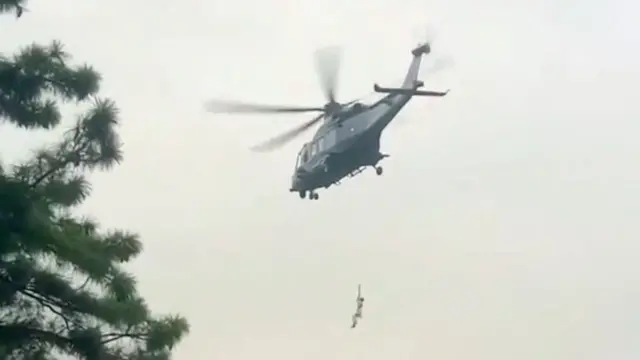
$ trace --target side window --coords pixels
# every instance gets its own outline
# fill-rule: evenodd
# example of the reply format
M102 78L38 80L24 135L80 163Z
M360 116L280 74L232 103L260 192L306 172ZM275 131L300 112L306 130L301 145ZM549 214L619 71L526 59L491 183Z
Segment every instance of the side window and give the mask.
M326 147L330 148L331 147L335 145L336 141L336 134L335 130L330 130L323 138L323 142L325 142Z
M307 146L303 151L301 161L302 164L306 163L309 157L309 153L308 155L309 150Z
M324 144L324 137L322 138L320 138L318 142L318 147L319 151L323 151L325 149Z
M317 148L318 146L317 142L314 142L311 147L311 156L314 156L317 152Z

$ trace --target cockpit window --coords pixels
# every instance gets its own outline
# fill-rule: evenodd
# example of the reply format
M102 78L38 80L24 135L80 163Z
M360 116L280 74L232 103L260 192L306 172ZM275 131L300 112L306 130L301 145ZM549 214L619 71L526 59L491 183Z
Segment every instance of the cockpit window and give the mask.
M302 165L307 161L309 156L308 151L309 149L308 144L305 144L299 152L296 161L296 167L298 167Z

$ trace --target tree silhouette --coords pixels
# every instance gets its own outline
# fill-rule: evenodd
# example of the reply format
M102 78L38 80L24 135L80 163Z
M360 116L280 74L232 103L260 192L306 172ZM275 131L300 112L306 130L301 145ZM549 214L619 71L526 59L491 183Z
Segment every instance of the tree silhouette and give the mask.
M89 65L74 66L59 41L46 46L31 44L10 57L0 56L0 120L27 129L52 129L61 123L59 102L87 103L91 108L80 115L59 141L42 147L26 162L9 166L0 166L0 359L56 359L66 355L88 360L109 359L153 360L169 359L172 349L188 331L187 321L179 316L154 316L136 289L136 280L121 267L142 251L142 245L137 235L123 230L101 230L95 220L75 215L75 208L90 194L90 185L86 177L91 171L111 168L122 160L121 146L116 128L119 122L118 110L113 100L97 98L101 76ZM0 0L0 12L22 16L26 0Z

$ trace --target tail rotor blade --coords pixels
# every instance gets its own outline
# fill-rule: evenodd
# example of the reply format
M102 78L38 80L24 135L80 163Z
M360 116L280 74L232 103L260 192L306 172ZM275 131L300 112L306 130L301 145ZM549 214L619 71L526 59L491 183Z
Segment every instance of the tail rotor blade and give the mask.
M437 32L433 26L429 25L425 27L423 35L423 40L421 40L425 43L428 43L431 47L437 40Z
M455 62L452 57L448 56L444 57L440 57L435 59L430 65L424 69L424 73L426 73L433 74L452 67L455 66Z

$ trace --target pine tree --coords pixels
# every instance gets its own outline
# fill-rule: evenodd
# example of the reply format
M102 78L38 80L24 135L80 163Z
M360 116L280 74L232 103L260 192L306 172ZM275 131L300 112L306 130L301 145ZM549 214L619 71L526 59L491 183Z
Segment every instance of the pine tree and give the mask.
M116 127L119 121L117 106L111 100L97 98L101 77L91 66L72 66L70 57L58 41L47 46L29 45L10 57L0 56L0 120L27 129L52 129L61 123L61 116L58 106L61 101L88 103L91 109L79 116L58 142L42 147L28 162L0 168L0 359L59 359L63 354L86 360L119 359L144 360L169 359L172 349L189 330L186 320L178 316L154 316L136 289L136 280L121 267L137 256L143 248L136 234L120 230L102 231L95 220L75 215L75 207L89 196L90 188L86 176L89 172L114 166L123 159ZM0 0L0 12L22 16L26 0Z

